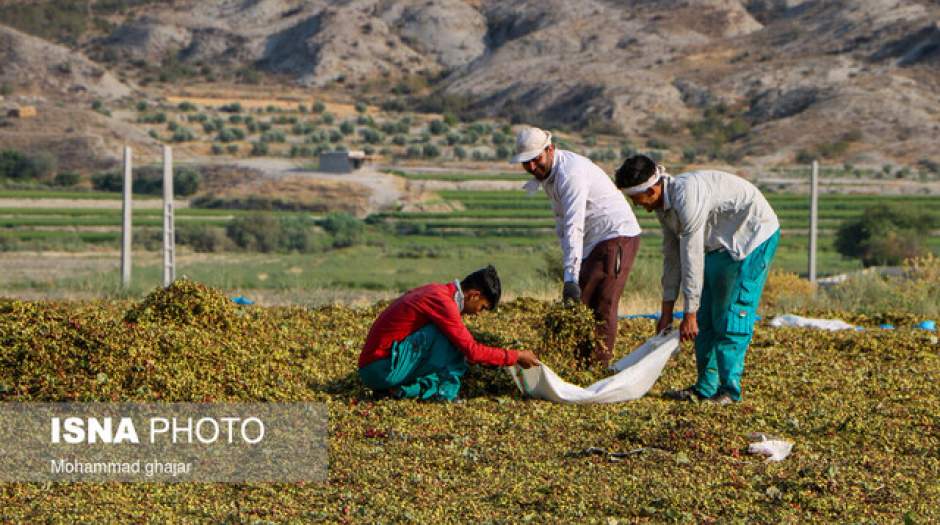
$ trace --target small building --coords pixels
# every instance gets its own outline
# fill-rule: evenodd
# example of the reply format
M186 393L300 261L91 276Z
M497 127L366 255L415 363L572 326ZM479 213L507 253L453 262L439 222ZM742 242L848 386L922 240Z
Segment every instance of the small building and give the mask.
M350 173L360 168L368 158L363 151L331 151L321 153L319 157L319 170L324 172L337 173Z
M37 109L33 106L20 106L22 107L15 108L9 111L8 116L15 118L32 118L37 116Z

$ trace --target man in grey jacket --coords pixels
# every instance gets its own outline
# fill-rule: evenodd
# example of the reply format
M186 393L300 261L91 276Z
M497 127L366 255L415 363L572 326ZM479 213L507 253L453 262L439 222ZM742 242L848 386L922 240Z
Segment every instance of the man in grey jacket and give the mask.
M605 342L606 348L595 348L593 355L577 357L606 365L611 358L616 339L619 301L639 247L640 227L631 208L608 175L590 160L572 152L558 149L551 143L551 133L530 126L517 134L516 153L511 162L518 163L535 178L525 186L532 193L542 186L551 201L556 223L556 233L560 241L563 254L564 274L563 299L582 302L593 310L598 323L598 334Z
M657 332L672 325L674 304L681 286L685 299L685 311L680 327L681 340L695 340L698 379L695 385L683 390L667 392L668 396L679 399L708 399L724 404L740 400L745 353L750 342L759 301L780 236L778 219L767 201L757 188L745 180L732 174L713 170L694 171L673 177L647 157L638 155L627 159L616 173L616 185L624 191L635 204L655 212L663 230L663 301Z

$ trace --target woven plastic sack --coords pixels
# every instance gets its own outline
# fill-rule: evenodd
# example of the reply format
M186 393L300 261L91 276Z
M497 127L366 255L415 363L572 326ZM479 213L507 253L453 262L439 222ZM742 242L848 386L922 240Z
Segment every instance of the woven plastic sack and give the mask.
M596 403L615 403L637 399L644 396L656 382L667 362L679 349L679 331L671 331L653 337L631 353L619 360L610 367L616 373L585 388L566 382L544 364L526 369L516 366L506 368L521 392L536 398L561 403L583 404Z

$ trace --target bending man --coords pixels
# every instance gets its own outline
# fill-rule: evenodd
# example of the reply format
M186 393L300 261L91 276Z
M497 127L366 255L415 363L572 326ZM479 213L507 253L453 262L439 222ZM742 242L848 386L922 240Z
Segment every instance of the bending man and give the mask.
M497 366L510 366L517 363L525 369L539 363L532 351L520 351L489 347L475 341L462 321L461 315L471 315L497 307L501 293L501 284L495 268L488 266L469 275L465 279L446 284L429 284L409 291L388 306L373 323L359 358L359 375L365 385L377 392L390 394L396 397L455 401L459 392L461 378L467 370L467 363Z
M639 247L641 229L631 208L608 175L590 160L572 152L555 148L551 141L551 134L537 128L525 128L517 134L516 153L511 162L518 163L535 178L525 185L533 193L541 185L551 201L555 217L557 235L561 243L564 268L563 299L580 301L593 310L598 323L597 332L605 340L606 348L595 348L593 355L577 357L605 365L609 362L616 342L619 301Z
M751 338L759 301L780 236L778 219L767 201L757 188L742 178L720 171L707 170L684 173L673 178L646 156L638 155L627 159L616 173L616 183L634 203L655 212L663 230L663 301L657 332L672 324L674 304L681 286L685 301L685 312L679 329L682 341L694 339L698 374L696 384L686 389L667 392L667 396L677 399L707 399L724 404L740 401L745 354Z

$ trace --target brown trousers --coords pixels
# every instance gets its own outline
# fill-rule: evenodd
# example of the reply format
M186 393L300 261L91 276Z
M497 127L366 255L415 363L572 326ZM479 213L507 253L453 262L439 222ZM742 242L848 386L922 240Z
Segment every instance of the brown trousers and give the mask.
M596 245L586 259L582 262L579 278L582 303L592 309L597 320L597 336L605 342L606 348L595 348L593 355L581 355L576 357L586 361L592 361L606 366L610 361L616 340L618 328L618 305L627 279L634 263L640 244L640 236L630 237L622 236L604 241Z

